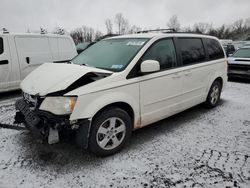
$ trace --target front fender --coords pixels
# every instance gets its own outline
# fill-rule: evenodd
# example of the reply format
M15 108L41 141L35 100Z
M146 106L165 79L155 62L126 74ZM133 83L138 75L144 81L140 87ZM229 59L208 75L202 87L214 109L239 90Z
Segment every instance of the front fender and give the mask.
M106 106L111 104L113 103L122 102L126 103L131 106L134 112L134 118L136 123L138 122L139 116L139 88L138 84L134 84L126 86L125 86L98 92L88 94L84 95L78 97L76 105L73 112L70 117L70 120L85 119L90 119L100 110Z

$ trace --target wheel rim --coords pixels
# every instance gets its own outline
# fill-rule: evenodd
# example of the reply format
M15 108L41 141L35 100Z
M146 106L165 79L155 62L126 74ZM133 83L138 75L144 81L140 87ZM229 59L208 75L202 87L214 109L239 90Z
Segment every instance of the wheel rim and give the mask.
M219 86L217 85L215 85L212 89L212 91L210 95L211 97L211 102L212 104L216 104L218 100L220 92Z
M103 122L99 128L96 135L96 139L98 144L101 148L105 150L109 150L113 149L117 147L121 144L125 137L126 131L126 127L124 121L119 118L115 117L111 117Z

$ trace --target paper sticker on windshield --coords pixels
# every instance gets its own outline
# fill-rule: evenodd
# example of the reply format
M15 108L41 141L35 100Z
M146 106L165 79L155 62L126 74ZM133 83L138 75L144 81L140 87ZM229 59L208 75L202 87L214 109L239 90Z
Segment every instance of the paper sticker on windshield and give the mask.
M112 65L111 68L114 69L120 69L124 66L122 65Z
M139 41L131 41L129 42L125 45L132 46L141 46L146 42L141 41L137 42Z

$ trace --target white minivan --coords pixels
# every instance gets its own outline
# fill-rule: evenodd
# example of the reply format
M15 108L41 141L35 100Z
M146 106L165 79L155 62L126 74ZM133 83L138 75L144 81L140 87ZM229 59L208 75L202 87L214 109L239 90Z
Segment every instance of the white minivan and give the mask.
M77 55L76 48L72 39L70 36L63 35L43 34L26 34L2 33L0 36L0 92L3 92L18 89L20 88L20 82L32 71L44 62L53 63L69 61L70 60Z
M225 53L218 39L211 36L182 33L142 33L108 38L96 43L71 60L71 64L44 64L27 76L21 84L21 88L23 92L23 98L16 102L17 113L15 117L16 123L23 123L36 135L45 139L50 143L58 142L62 135L68 134L72 136L81 148L87 148L96 155L103 156L111 155L120 150L129 139L132 131L168 117L198 104L202 103L211 108L216 106L219 102L221 92L227 82L227 62Z

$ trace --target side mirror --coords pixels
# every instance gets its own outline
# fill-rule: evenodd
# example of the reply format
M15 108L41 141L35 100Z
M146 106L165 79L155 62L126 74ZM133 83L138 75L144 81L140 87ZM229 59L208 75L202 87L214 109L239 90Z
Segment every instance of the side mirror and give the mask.
M146 60L142 62L141 65L140 69L141 73L146 73L155 72L160 70L160 63L158 61L154 60Z

